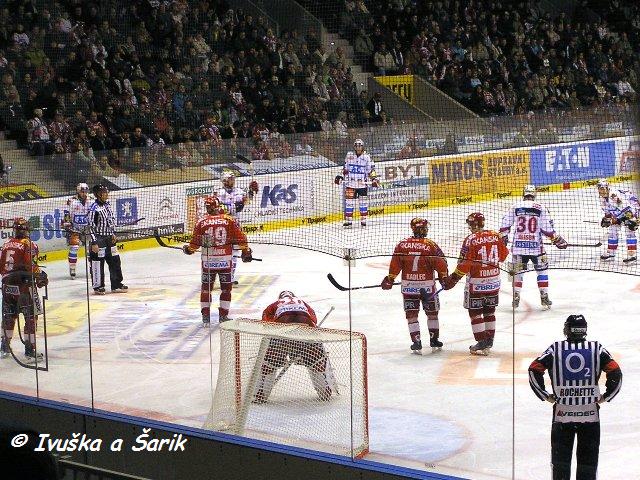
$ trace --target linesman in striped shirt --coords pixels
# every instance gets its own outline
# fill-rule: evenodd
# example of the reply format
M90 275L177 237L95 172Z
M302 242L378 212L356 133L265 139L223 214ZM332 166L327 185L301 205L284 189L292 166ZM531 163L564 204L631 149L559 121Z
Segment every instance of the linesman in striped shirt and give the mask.
M115 233L116 222L114 213L108 200L109 191L105 185L97 185L93 187L95 202L91 205L87 214L87 221L90 233L90 261L92 284L95 295L105 295L104 263L108 264L109 270L111 291L115 293L128 291L128 287L122 283L123 277L120 258L117 249Z
M571 480L571 462L574 439L577 435L577 465L576 480L596 480L600 439L599 409L601 404L611 401L620 391L622 379L622 373L619 366L609 353L598 341L586 341L587 323L583 315L570 315L564 323L564 334L567 340L555 342L539 357L533 361L529 368L529 379L530 385L536 396L553 404L553 415L551 437L551 448L553 480ZM606 373L606 389L603 395L600 392L598 381L602 372ZM547 392L544 381L545 369L549 373L553 393Z

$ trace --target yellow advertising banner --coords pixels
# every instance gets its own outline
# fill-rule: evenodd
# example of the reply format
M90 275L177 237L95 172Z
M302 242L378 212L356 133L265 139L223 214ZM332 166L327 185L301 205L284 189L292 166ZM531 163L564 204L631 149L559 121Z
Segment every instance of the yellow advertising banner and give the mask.
M393 76L382 76L374 77L378 83L389 88L392 92L406 100L414 106L414 79L413 75L395 75Z
M45 198L50 196L50 194L35 184L21 184L19 185L13 185L0 187L0 203L40 199Z
M529 182L530 174L530 150L523 149L497 152L472 154L463 156L454 156L429 160L430 194L431 199L452 198L452 203L470 203L473 195L490 193L495 194L498 199L500 195L509 196L510 192L520 190Z

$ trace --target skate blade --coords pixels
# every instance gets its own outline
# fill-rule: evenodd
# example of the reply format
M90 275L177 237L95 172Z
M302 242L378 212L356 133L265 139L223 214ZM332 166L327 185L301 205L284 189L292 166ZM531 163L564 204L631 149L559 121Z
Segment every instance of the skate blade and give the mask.
M488 356L490 352L490 349L483 349L485 350L481 350L471 351L470 349L470 353L471 355L484 356Z
M442 352L440 351L442 351L442 347L431 347L432 351L432 353Z
M414 355L422 355L422 350L413 350L410 352Z
M624 264L628 265L636 262L638 260L635 258L631 259L624 259L623 262Z

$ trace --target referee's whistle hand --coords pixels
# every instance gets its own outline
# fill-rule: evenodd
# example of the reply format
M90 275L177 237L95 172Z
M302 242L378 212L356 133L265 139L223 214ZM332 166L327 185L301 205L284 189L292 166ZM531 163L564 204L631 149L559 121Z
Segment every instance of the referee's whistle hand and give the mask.
M93 244L92 246L91 244L91 250L93 253L97 253L99 252L99 248L97 244Z

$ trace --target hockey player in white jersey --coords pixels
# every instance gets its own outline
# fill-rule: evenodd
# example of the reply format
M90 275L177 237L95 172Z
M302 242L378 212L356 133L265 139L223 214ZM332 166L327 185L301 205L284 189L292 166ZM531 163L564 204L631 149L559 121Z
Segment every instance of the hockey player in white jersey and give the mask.
M215 191L215 195L225 207L228 214L235 218L236 223L240 226L238 215L241 213L258 191L258 183L253 179L249 184L248 191L235 186L235 176L233 172L227 171L222 174L221 178L222 186ZM232 255L232 280L234 284L238 284L235 274L237 263L236 255Z
M508 239L511 228L515 226L513 234L513 241L511 249L513 263L515 272L514 277L514 290L513 307L517 309L519 305L524 273L530 261L537 274L537 282L542 306L549 308L552 304L548 294L548 263L543 242L543 236L548 237L557 248L564 249L568 246L567 242L555 232L553 222L547 208L535 200L536 194L536 189L534 185L525 185L523 192L523 199L515 203L503 218L500 233L505 243L508 243Z
M608 229L608 241L607 250L600 256L601 260L606 261L613 260L617 251L619 238L621 230L624 230L626 239L627 251L627 258L622 261L628 263L636 262L637 258L637 240L636 231L638 227L640 212L640 204L636 195L632 192L628 190L618 189L612 189L606 179L600 179L597 184L598 193L600 198L601 208L604 215L601 221L601 226Z
M87 233L87 214L92 201L88 196L89 186L85 183L79 183L76 188L76 195L68 199L64 208L63 227L66 232L68 247L69 247L68 254L69 272L71 279L75 279L78 253L80 246L84 241L83 235Z
M334 181L337 186L344 182L344 214L345 220L343 226L349 228L352 224L356 201L359 200L359 206L361 226L365 227L368 214L368 186L378 187L379 183L375 169L375 165L369 154L365 152L363 139L356 139L354 143L354 150L347 153L342 173L336 176Z

